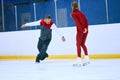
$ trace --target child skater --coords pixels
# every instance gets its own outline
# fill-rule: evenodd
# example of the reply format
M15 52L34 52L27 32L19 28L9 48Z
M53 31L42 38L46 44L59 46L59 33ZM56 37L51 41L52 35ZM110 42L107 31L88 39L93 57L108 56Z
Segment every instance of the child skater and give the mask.
M47 15L45 19L41 19L39 20L34 22L30 22L22 25L22 29L23 28L30 26L38 26L38 25L42 26L41 29L41 35L40 35L37 47L39 51L39 53L36 58L36 63L40 63L40 60L44 60L47 56L48 58L48 54L46 52L48 48L48 46L51 40L52 36L52 30L54 30L60 35L60 34L56 26L53 22L50 15ZM62 38L63 43L65 40L64 36L61 36Z
M77 2L73 2L71 6L72 7L72 11L71 15L74 21L75 21L77 33L76 36L76 40L77 54L78 58L76 63L72 65L77 65L82 66L83 64L83 66L89 63L90 63L89 60L87 48L85 44L88 33L88 22L84 14L80 11L79 11L78 7L78 3ZM85 61L82 61L81 56L81 49L82 47L85 55L84 60Z

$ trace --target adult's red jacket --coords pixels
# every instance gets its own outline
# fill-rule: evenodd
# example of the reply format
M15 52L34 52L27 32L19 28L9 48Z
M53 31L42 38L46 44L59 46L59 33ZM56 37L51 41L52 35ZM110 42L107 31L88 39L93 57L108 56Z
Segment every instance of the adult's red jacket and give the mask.
M76 24L77 30L79 32L83 32L85 27L86 28L88 29L88 23L87 19L83 13L77 9L73 10L73 12L71 14L71 15L74 20Z

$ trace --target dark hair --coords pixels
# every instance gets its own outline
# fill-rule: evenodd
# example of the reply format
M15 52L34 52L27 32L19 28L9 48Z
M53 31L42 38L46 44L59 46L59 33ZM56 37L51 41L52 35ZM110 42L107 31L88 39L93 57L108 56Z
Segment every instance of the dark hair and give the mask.
M46 18L51 19L51 16L50 15L46 15Z

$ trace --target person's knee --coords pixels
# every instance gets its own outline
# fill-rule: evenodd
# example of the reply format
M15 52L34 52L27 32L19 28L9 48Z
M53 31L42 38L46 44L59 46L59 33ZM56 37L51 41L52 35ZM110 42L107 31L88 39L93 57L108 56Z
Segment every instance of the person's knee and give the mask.
M76 46L79 47L81 46L81 43L76 43Z

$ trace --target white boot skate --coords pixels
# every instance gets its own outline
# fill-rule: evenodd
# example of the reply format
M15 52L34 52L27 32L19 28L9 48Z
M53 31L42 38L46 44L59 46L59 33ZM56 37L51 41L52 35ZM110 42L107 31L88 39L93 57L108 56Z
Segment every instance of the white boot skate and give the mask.
M83 62L81 58L79 58L74 62L73 66L76 67L82 67L83 66Z
M88 55L87 57L86 55L83 61L83 66L85 66L91 63L90 62Z

